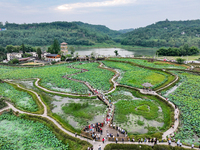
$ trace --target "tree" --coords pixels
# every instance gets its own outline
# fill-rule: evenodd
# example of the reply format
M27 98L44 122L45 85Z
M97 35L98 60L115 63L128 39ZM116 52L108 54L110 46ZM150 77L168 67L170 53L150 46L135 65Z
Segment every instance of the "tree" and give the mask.
M114 52L117 57L118 55L118 51L116 49Z
M182 64L184 63L185 59L179 58L176 59L177 63Z
M54 43L52 45L52 51L54 54L58 54L60 51L60 45L57 39L54 39Z
M41 48L37 48L37 50L38 58L41 59L41 53L42 55Z
M71 55L73 55L75 51L74 47L72 46L69 47L69 48Z
M26 50L24 44L22 42L21 49L23 53L23 56L25 54Z

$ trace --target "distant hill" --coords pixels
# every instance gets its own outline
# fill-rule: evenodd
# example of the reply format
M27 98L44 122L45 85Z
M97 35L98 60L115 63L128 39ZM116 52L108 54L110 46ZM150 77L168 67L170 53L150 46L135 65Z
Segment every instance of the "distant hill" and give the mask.
M121 35L121 33L115 30L112 30L107 27L103 25L96 25L80 22L72 22L78 25L80 27L86 29L91 32L95 32L100 34L107 35L114 38L117 36Z
M169 46L178 47L183 45L187 43L191 46L196 46L200 47L200 20L182 21L172 21L164 20L166 21L161 21L151 25L141 28L135 29L135 30L122 35L123 37L121 44L126 45L136 45L141 46L156 47L160 47L164 46L168 47Z
M41 23L23 24L7 23L3 26L4 25L0 24L0 28L7 28L7 30L5 31L1 31L0 34L0 44L1 46L12 45L20 45L23 43L27 45L38 46L51 45L55 37L60 42L67 42L68 44L79 45L93 45L96 43L101 43L105 42L109 43L114 41L112 41L112 36L116 36L120 34L118 31L111 30L108 28L104 26L98 25L93 25L87 24L80 22L54 22L50 23Z
M134 30L134 28L129 28L131 29L125 29L117 30L121 33L126 33L130 32Z

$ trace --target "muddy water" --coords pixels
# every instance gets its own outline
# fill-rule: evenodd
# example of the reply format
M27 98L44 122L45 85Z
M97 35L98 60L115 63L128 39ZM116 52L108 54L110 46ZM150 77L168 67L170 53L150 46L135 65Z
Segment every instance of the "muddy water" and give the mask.
M114 119L114 124L116 124L120 126L120 127L125 129L130 133L135 133L144 134L148 132L148 131L149 130L144 128L148 126L151 127L162 127L164 124L164 122L161 123L154 120L148 120L143 117L138 115L131 114L126 116L130 119L129 120L127 123L117 124L117 121L116 123ZM144 125L140 126L136 124L137 120L143 121L144 123Z

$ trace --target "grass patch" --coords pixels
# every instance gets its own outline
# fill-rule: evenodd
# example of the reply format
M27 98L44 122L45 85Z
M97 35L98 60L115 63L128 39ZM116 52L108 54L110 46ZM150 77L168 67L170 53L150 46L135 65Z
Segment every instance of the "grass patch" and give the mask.
M144 122L140 120L137 120L137 124L140 126L143 126L144 124Z

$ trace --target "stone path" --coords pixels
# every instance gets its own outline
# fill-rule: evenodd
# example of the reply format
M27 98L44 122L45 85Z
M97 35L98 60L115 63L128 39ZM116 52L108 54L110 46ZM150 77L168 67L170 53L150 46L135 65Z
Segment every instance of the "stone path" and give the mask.
M22 87L15 83L11 83L16 85L20 88L31 92L35 94L43 106L44 108L44 113L40 115L39 114L35 114L22 111L14 107L11 103L7 102L6 102L8 106L7 107L0 110L0 112L4 111L8 109L11 109L16 112L17 111L20 113L22 113L36 116L40 116L48 119L52 121L59 129L68 134L72 136L74 136L74 134L64 129L57 121L52 118L48 116L47 112L47 108L45 104L42 101L39 95L34 91L26 89ZM103 146L102 147L103 150L106 144L114 143L112 142L107 141L103 144L102 142L94 142L85 138L78 136L76 137L82 140L87 141L93 145L94 149L95 150L97 150L99 145ZM59 94L77 96L86 96L84 95L79 95L64 93L60 92L52 91L40 86L38 83L40 80L41 79L37 78L35 85L39 88L47 92L49 92L55 94ZM166 139L166 136L171 135L176 131L179 124L179 121L175 121L174 124L174 128L171 128L167 130L167 131L163 133L163 139ZM120 74L120 73L116 71L115 70L116 74L115 75L111 80L114 86L113 87L108 93L114 91L118 85L114 80L121 75ZM163 99L167 101L165 98L158 94L154 91L148 92L150 91L145 91L142 89L137 89L143 94L145 94L156 95ZM176 109L174 114L175 114L174 118L178 118L179 114L179 110L177 109ZM169 86L178 80L178 78L176 78L173 82L164 87L165 88ZM138 144L138 142L126 142L126 144ZM172 103L168 101L168 102L175 110L175 105ZM98 97L102 100L101 95L100 93L95 95L99 96ZM157 143L163 145L168 145L168 143L164 142L166 143ZM109 107L109 103L108 100L104 100ZM184 145L181 147L188 148L192 148ZM152 145L151 143L141 143L143 144ZM176 146L176 143L172 143L172 146ZM109 130L111 133L113 129L109 128ZM105 131L103 133L103 135L104 137L106 132ZM101 62L100 67L104 66L103 65ZM104 130L107 130L106 126L105 126ZM89 87L89 83L86 82L86 83ZM10 82L10 80L7 80L5 81ZM91 90L93 90L92 88L91 86ZM129 88L134 88L132 87L131 87ZM90 96L89 96L87 97L92 97ZM160 88L159 90L161 90ZM118 143L120 143L119 141ZM195 149L197 149L196 147Z

